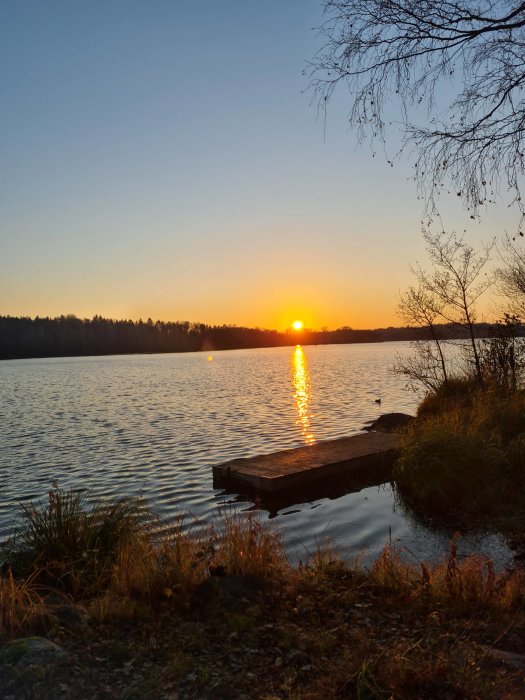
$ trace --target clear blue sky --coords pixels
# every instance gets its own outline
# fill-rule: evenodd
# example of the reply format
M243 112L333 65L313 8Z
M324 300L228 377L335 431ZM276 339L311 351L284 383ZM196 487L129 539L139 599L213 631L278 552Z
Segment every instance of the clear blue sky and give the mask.
M419 227L422 209L406 161L389 168L381 154L373 159L369 146L356 150L355 135L347 130L348 100L342 92L334 101L325 126L305 89L309 80L302 74L320 43L313 28L321 23L321 0L134 1L6 0L0 3L0 94L2 122L0 133L0 314L31 315L69 314L229 323L284 328L296 317L313 327L395 325L395 294L409 282L408 262L424 259ZM502 232L494 217L475 229L476 235Z

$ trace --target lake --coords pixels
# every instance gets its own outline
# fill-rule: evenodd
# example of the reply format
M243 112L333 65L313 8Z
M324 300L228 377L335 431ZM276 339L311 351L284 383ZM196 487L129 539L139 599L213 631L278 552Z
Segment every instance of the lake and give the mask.
M405 388L405 380L390 370L397 356L411 351L408 342L272 348L201 353L13 360L0 362L0 538L7 536L20 501L45 500L53 479L63 487L87 488L100 495L144 494L158 512L171 521L181 514L208 521L224 509L257 510L278 525L292 559L304 559L324 537L331 538L347 559L359 554L369 562L391 538L414 559L437 559L447 550L451 533L433 531L411 517L396 501L392 486L349 483L270 504L255 504L244 496L213 488L211 466L230 459L260 454L360 432L365 423L388 411L415 412L418 398ZM510 555L497 534L467 533L460 541L461 551L484 551L502 565Z

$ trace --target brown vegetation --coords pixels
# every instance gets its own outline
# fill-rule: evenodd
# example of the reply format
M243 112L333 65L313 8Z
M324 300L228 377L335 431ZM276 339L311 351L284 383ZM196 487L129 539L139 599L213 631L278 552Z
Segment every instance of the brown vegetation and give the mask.
M212 528L185 527L183 522L159 535L158 528L136 530L116 548L110 576L100 581L100 589L57 594L42 585L36 566L31 579L15 579L8 570L0 580L0 617L3 640L35 631L35 620L43 615L48 636L67 650L67 657L56 665L28 673L6 663L0 678L0 693L18 698L244 698L313 700L317 698L520 698L525 690L522 672L493 655L492 646L510 653L525 651L524 577L518 573L497 573L488 560L475 556L460 562L453 542L449 558L437 566L407 564L395 548L388 546L369 571L344 564L329 547L319 547L312 560L294 567L287 561L277 533L253 516L229 514ZM86 626L67 625L58 613L65 603L85 605L90 615ZM67 494L57 493L52 498L67 498Z

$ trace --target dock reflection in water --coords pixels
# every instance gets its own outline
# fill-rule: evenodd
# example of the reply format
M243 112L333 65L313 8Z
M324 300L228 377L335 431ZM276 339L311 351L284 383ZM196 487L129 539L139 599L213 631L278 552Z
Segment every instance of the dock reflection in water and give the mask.
M285 509L298 505L311 504L325 499L334 500L353 493L358 493L364 489L389 483L391 476L391 463L385 462L382 466L378 466L374 470L364 467L346 474L312 483L306 483L300 486L296 486L292 489L270 492L237 485L237 487L223 487L223 496L234 496L230 502L246 503L251 501L254 505L243 509L246 510L266 510L270 519L276 517ZM221 489L221 485L217 482L215 486Z
M297 415L296 419L296 423L301 429L302 435L305 443L309 445L316 442L312 429L310 421L310 411L309 406L311 391L310 375L305 354L301 346L297 345L292 355L291 368L292 383L294 391L293 397L295 410Z

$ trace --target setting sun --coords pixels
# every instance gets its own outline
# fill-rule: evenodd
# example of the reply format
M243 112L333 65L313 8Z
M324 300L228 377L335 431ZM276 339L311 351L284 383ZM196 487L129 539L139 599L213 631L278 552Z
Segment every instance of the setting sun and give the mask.
M297 320L292 323L292 325L293 329L299 331L297 330L301 330L303 327L303 322L299 320Z

